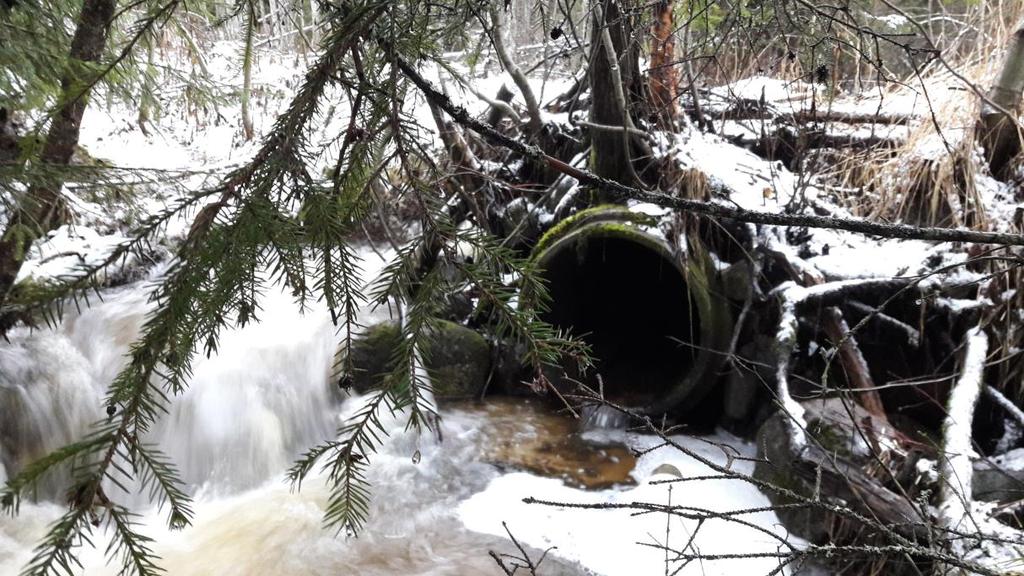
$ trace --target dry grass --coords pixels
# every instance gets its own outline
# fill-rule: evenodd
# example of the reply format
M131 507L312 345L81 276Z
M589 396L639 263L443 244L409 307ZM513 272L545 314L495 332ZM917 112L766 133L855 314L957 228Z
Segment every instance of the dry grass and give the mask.
M981 101L975 91L987 91L1002 63L1000 47L1007 45L1013 25L1024 10L1019 2L980 3L972 9L964 28L973 32L949 38L949 45L941 46L948 66L937 60L901 85L885 93L882 100L912 113L918 120L912 125L905 143L897 150L875 150L850 155L835 164L828 179L835 184L845 204L857 214L876 219L935 226L964 226L985 230L992 225L984 202L975 185L977 178L987 176L988 171L975 144L974 129Z

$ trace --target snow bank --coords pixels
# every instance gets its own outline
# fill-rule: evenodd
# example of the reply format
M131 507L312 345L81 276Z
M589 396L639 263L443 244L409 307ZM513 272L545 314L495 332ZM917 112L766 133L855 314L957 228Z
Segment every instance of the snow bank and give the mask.
M639 458L633 475L640 484L630 489L587 492L565 486L561 481L518 472L493 479L485 490L471 497L457 509L467 528L505 538L503 520L518 540L540 549L556 547L550 554L577 562L599 574L610 576L663 573L666 562L666 529L670 532L667 540L669 548L680 550L693 538L685 553L706 555L748 553L774 553L787 550L772 534L800 546L784 529L773 511L761 511L739 514L735 518L763 528L766 532L719 518L707 520L698 526L698 520L656 513L637 514L635 509L594 510L523 503L524 498L570 503L627 506L633 503L668 504L671 485L671 504L700 515L769 507L769 500L753 486L737 479L696 480L687 482L663 483L678 478L661 472L673 466L684 478L718 474L700 462L670 447L654 448L662 442L658 437L628 435L627 441L638 451L653 450ZM678 436L671 439L707 459L747 475L752 474L753 463L732 457L755 457L756 447L723 432L707 438ZM679 571L678 575L725 575L769 573L780 564L778 558L754 558L693 561ZM681 562L669 560L670 573L681 566Z

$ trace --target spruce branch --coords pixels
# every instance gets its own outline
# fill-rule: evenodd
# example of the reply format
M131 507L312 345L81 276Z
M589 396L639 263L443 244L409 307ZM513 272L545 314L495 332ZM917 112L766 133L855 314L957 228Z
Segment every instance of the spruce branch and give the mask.
M86 535L90 520L104 515L114 526L114 544L107 552L120 557L124 574L155 574L155 556L133 526L129 514L106 497L101 486L105 479L124 489L132 478L140 477L144 487L170 506L169 525L179 528L189 522L191 511L175 469L159 454L138 443L167 408L168 394L180 394L191 376L191 358L200 345L209 354L215 352L219 333L229 320L254 303L259 283L256 270L268 262L264 232L270 227L296 245L289 231L295 219L278 208L287 205L288 186L310 180L301 167L305 143L301 136L318 107L319 99L350 48L386 5L380 2L360 5L343 18L330 37L323 57L312 67L290 108L280 118L254 159L232 173L211 194L219 198L200 210L163 282L152 295L158 306L145 322L140 339L130 349L128 364L111 384L106 401L120 411L93 442L57 451L8 481L4 491L4 508L13 510L24 486L30 486L70 457L80 455L92 462L82 468L75 484L69 513L51 528L26 573L42 575L69 567L74 558L65 545L74 537ZM286 260L302 252L301 247L287 252Z

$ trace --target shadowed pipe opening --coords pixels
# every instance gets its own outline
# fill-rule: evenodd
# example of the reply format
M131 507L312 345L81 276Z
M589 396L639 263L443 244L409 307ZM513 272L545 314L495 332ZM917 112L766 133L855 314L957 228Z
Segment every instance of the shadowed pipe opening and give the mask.
M544 255L542 264L550 298L549 309L541 318L554 325L571 331L591 345L596 367L584 378L587 384L597 391L597 372L602 376L606 398L635 408L655 403L687 375L697 357L698 349L680 343L700 344L700 317L681 271L655 243L638 232L620 233L611 232L593 230L566 238Z

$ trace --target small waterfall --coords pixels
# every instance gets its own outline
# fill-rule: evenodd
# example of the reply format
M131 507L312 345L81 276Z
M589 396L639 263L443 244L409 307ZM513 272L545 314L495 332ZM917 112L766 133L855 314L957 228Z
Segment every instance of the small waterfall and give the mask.
M170 410L152 429L148 441L157 443L177 466L191 492L226 494L258 486L287 468L302 451L334 434L341 395L332 385L329 378L338 339L329 314L322 304L314 304L302 315L288 293L271 287L260 301L260 322L222 331L217 354L208 358L198 354L193 363L193 377L185 394L171 399ZM12 475L29 462L84 435L91 424L104 417L103 399L107 387L124 365L126 355L152 305L148 301L149 283L140 283L104 294L104 299L78 312L71 309L56 329L16 329L9 334L10 343L0 343L0 475ZM56 498L66 479L54 478L39 493L45 498ZM383 263L368 250L362 254L369 262L369 279ZM134 495L128 502L145 505Z
M63 335L58 333L30 333L26 330L18 330L9 335L10 344L0 347L0 463L7 474L13 474L29 462L63 445L75 440L101 416L102 386L97 383L89 360ZM63 483L63 479L56 478L42 487L43 494L51 494L52 489Z
M602 429L621 430L626 429L630 421L630 416L621 411L606 405L600 404L593 404L584 406L580 410L580 422L581 430L585 432L588 431Z
M333 435L338 400L329 380L336 342L330 315L324 307L314 307L301 316L288 295L272 290L262 301L261 322L225 332L222 336L217 354L209 358L197 358L190 386L181 397L172 401L169 414L160 421L153 432L161 447L180 468L183 480L189 485L202 486L221 494L257 486L287 467L305 449Z

